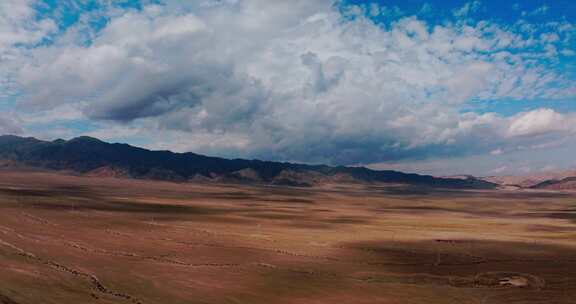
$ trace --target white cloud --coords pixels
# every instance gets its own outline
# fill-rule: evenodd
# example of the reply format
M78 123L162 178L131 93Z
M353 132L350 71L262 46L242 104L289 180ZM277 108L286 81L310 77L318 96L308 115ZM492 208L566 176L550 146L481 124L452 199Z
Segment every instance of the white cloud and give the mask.
M501 155L505 152L502 149L498 148L499 149L492 150L490 153L490 155Z
M0 2L0 50L8 50L8 47L15 44L29 44L38 42L48 34L56 29L54 22L48 19L43 19L37 20L35 17L35 11L32 5L35 1L29 0L4 0ZM0 56L8 56L10 55L0 51Z
M54 22L48 19L36 18L33 6L35 1L31 0L4 0L0 2L0 102L17 94L18 90L14 80L17 68L22 65L22 56L26 51L25 47L38 43L47 35L56 30L56 26Z
M569 115L560 114L550 109L539 109L532 111L518 114L510 119L510 124L507 132L509 136L535 136L558 132L576 132L576 115L573 114Z
M531 15L541 15L545 14L549 11L549 7L546 5L542 5L530 13L528 14Z
M510 170L511 169L507 166L502 166L497 168L496 168L490 171L491 174L499 175L504 173Z
M115 14L108 25L87 45L76 43L74 27L53 45L33 50L18 74L19 88L25 93L20 103L30 111L68 111L71 120L83 117L107 123L91 134L111 139L116 132L126 137L147 134L156 141L155 146L208 153L290 160L353 163L442 155L481 153L527 145L533 136L544 142L558 138L546 135L568 129L573 119L549 110L540 110L508 118L492 114L462 113L461 107L472 100L563 98L576 96L574 83L533 60L541 56L558 56L558 52L531 47L562 43L562 32L525 37L532 27L523 23L511 29L487 22L471 25L466 22L433 26L414 17L402 18L386 29L361 16L364 12L349 12L361 15L345 21L330 1L289 1L240 0L193 2L169 1L167 6L150 6L140 12L132 11ZM480 8L477 0L462 8L457 14L467 14ZM391 13L383 8L370 7L370 15ZM556 129L551 120L564 119L562 130Z
M77 121L85 119L85 117L82 111L83 103L74 103L72 104L64 104L45 111L39 112L34 112L34 111L26 113L27 112L19 113L18 117L23 122L21 123L28 125L53 124L59 122L73 121Z
M14 135L23 133L23 130L20 121L10 113L0 113L0 134L12 134Z
M479 10L481 6L481 2L477 0L473 0L475 1L468 2L464 4L461 8L453 11L454 15L458 17L465 17L472 13L473 13Z

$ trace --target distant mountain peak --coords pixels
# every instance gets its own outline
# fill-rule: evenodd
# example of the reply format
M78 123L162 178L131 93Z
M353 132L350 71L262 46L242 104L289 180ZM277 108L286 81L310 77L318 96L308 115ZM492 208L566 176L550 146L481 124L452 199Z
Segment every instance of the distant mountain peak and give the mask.
M99 139L93 137L87 136L80 136L67 141L70 142L76 142L95 143L105 143Z
M125 177L183 182L195 181L234 182L307 186L328 183L390 183L452 188L477 188L486 189L495 188L495 184L473 178L464 179L452 179L405 173L394 171L377 171L362 167L334 167L323 165L310 165L254 160L236 159L232 160L189 153L175 153L168 151L152 151L124 144L111 144L89 136L83 136L68 140L43 141L31 138L23 138L15 136L0 137L0 160L25 166L45 169L69 171L93 176L108 177Z

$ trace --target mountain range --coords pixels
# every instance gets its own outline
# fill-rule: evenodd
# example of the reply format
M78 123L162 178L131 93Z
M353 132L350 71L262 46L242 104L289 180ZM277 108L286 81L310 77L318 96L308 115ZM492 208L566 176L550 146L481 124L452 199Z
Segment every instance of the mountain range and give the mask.
M5 167L32 168L61 171L93 176L159 180L179 182L235 182L298 186L309 186L327 183L392 183L428 186L432 187L490 189L497 187L495 183L470 177L462 179L444 178L385 170L385 171L372 170L364 167L353 167L297 164L293 163L211 157L192 153L176 153L168 151L153 151L125 144L109 143L87 136L66 140L45 141L29 137L21 137L10 135L0 136L0 164Z
M483 180L500 185L502 187L526 189L555 190L576 190L576 170L568 170L566 171L547 171L534 174L530 174L515 176L495 176L483 178Z

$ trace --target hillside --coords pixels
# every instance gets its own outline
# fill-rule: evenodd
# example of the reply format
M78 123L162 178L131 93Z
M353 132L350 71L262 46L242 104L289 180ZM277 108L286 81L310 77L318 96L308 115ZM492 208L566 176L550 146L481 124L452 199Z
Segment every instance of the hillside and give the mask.
M562 179L556 180L554 179L545 181L531 187L533 189L557 190L576 190L576 177L568 177Z
M392 171L378 171L360 167L334 167L323 165L309 165L253 160L236 159L232 160L189 153L175 153L168 151L153 151L124 144L113 144L89 137L80 137L69 140L44 141L33 138L26 138L14 136L0 136L0 158L5 166L21 166L79 173L94 176L119 177L183 182L194 181L240 182L306 186L330 182L395 183L454 188L473 188L484 189L495 188L494 184L472 178L462 179L436 178L436 177Z
M542 183L549 181L558 181L567 178L576 176L576 171L572 170L567 171L550 171L533 174L522 175L514 176L494 176L483 178L486 181L504 186L516 186L522 188L529 188L534 187Z

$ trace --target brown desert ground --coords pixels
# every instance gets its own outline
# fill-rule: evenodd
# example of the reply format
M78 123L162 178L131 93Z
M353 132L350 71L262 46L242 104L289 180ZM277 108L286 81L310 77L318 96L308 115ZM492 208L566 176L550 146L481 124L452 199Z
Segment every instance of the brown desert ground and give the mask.
M336 185L308 188L213 184L184 184L59 175L51 173L5 171L0 174L0 304L130 303L159 304L194 303L250 304L291 303L468 304L576 303L576 195L569 192L533 191L482 191L438 190L401 186Z

